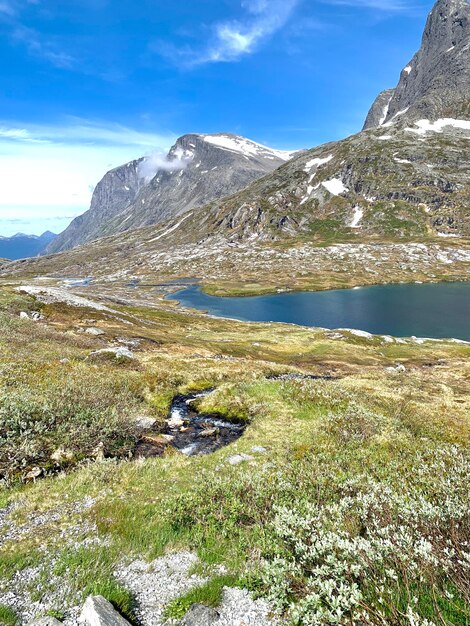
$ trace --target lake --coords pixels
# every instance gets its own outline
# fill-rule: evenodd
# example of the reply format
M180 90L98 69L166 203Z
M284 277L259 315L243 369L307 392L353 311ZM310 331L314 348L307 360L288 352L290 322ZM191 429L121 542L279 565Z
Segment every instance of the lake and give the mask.
M470 340L470 282L419 284L399 284L314 292L296 292L248 297L218 297L204 294L197 285L191 285L171 295L185 306L206 311L213 315L246 321L267 322L283 322L315 327L360 329L376 334L387 334L402 337L412 336L435 338L454 338Z

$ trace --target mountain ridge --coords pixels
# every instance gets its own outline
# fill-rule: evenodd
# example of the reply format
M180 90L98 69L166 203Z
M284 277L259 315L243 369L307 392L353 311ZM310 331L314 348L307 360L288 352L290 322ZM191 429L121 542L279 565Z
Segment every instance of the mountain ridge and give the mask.
M12 260L16 260L35 256L41 253L57 235L50 231L46 231L40 235L29 235L19 232L10 237L0 236L0 258L4 258Z
M179 138L165 157L143 157L109 171L98 184L93 194L90 209L73 221L70 225L47 249L46 253L59 252L101 237L132 229L160 223L219 197L229 195L245 187L254 180L270 172L291 156L290 152L272 149L247 139L228 133L212 134L188 134Z

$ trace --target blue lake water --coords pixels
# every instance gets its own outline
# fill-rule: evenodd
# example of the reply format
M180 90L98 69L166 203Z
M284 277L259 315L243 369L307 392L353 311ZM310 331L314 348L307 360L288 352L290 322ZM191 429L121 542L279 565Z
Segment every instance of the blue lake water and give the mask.
M217 297L204 294L197 285L192 285L169 296L178 300L182 305L206 311L213 315L246 321L269 322L283 322L315 327L360 329L376 334L387 334L404 337L411 336L437 338L455 338L470 340L470 282L422 284L399 284L317 292L296 292L249 297Z

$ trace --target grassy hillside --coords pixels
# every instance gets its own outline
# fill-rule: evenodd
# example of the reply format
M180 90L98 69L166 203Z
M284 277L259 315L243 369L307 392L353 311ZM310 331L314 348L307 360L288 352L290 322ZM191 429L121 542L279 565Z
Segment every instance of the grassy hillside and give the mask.
M23 616L20 601L13 606L9 593L38 603L38 612L62 615L89 593L101 593L132 618L133 596L116 578L116 569L136 558L151 559L165 552L188 548L201 558L194 571L211 582L167 605L167 615L180 616L195 598L216 605L223 584L244 586L269 600L277 612L296 625L362 622L366 624L468 624L469 530L468 482L470 424L468 370L469 345L442 341L402 342L275 324L245 324L177 310L171 302L152 299L117 304L105 299L106 311L55 303L44 305L4 284L1 289L1 424L0 470L4 477L0 503L0 621L11 624ZM136 419L145 416L162 423L174 393L214 387L215 391L201 400L201 409L249 421L244 435L235 443L205 457L186 457L169 447L161 458L138 460L129 457L139 434ZM90 357L92 351L126 342L136 358ZM330 379L271 378L282 373L329 375ZM19 311L41 310L43 321L19 319ZM237 452L249 457L235 466L228 460ZM82 332L91 326L105 332L100 336ZM93 300L104 295L90 291Z

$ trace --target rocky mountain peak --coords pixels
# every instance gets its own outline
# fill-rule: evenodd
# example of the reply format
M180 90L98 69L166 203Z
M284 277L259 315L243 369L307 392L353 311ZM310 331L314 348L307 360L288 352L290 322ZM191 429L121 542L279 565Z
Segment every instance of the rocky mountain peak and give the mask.
M466 0L438 0L427 18L420 49L401 72L398 85L393 91L386 110L381 98L384 91L374 103L367 117L364 129L380 126L399 118L409 123L421 119L436 120L440 118L468 118L470 114L470 99L469 95L470 75L470 3ZM386 115L381 117L376 113L381 106Z
M63 251L103 236L155 224L217 199L239 191L255 180L269 173L289 159L293 153L273 149L232 133L204 134L191 133L179 137L166 155L155 154L130 162L108 172L96 186L89 211L78 217L47 247L47 253Z

